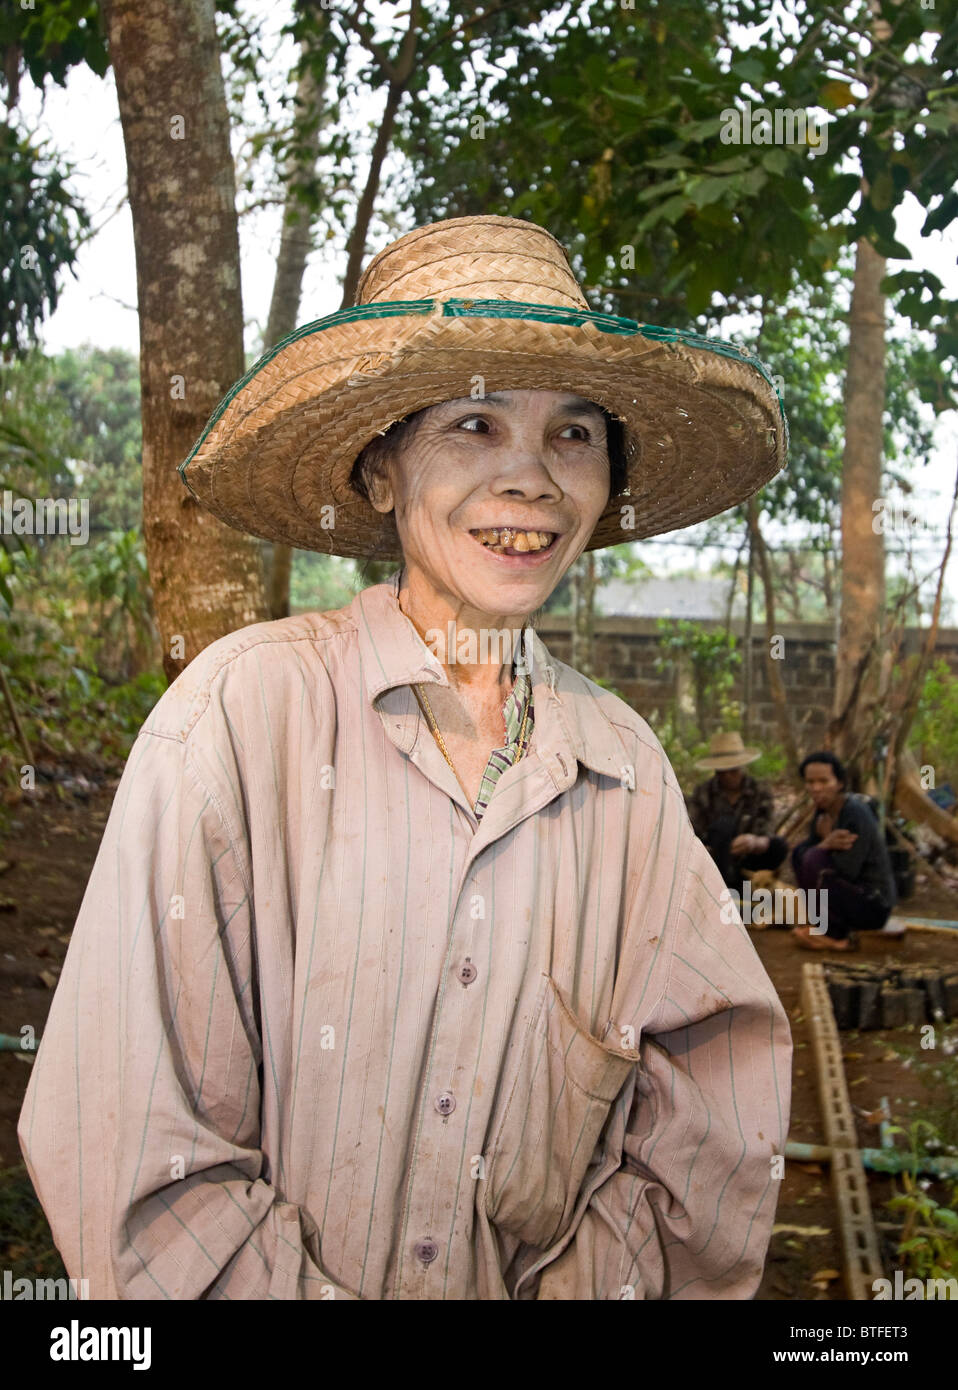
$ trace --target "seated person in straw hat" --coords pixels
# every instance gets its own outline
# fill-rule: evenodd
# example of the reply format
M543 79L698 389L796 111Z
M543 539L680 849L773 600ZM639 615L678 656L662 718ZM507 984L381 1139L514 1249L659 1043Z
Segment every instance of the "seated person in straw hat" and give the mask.
M341 609L248 626L203 650L158 702L133 748L95 864L28 1090L19 1131L28 1166L70 1275L89 1278L92 1297L133 1299L750 1299L760 1282L779 1187L768 1175L787 1134L791 1048L786 1014L747 936L721 922L721 877L691 829L674 772L644 718L549 653L532 620L582 551L683 526L741 502L782 467L787 435L766 369L734 347L591 312L556 240L527 221L479 216L420 227L376 255L361 280L357 306L301 328L264 357L228 395L180 471L197 498L222 520L272 540L345 556L391 558L397 571Z
M760 756L760 749L745 747L739 732L719 732L712 737L708 756L698 761L696 767L713 770L712 777L696 786L688 801L689 814L696 834L706 846L728 887L742 895L746 871L776 870L785 858L788 849L785 839L772 833L773 802L769 789L743 770Z
M796 927L793 932L798 945L805 949L844 952L853 948L853 931L882 929L898 897L888 851L877 820L864 797L847 792L845 767L831 751L817 751L806 756L799 769L814 806L811 833L791 851L796 881L804 892L823 894L822 924L828 923L826 931L813 931L807 926Z

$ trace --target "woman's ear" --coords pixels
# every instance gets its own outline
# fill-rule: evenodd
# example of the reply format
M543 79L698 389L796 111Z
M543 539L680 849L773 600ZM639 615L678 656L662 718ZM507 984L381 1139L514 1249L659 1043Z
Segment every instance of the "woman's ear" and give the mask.
M387 513L393 509L394 501L392 485L385 468L379 466L367 479L367 490L371 504L376 510L382 513Z

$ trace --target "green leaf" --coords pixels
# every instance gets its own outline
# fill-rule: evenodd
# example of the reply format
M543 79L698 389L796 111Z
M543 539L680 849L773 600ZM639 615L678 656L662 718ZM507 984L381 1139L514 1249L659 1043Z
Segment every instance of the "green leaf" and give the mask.
M751 168L753 161L751 155L740 154L707 166L705 172L716 174L725 174L739 172Z
M672 224L679 221L687 212L689 200L685 195L668 198L662 203L648 212L639 224L639 231L643 233L662 221Z
M921 123L925 129L951 135L958 124L954 117L944 112L934 112L921 117Z
M718 200L728 191L731 185L729 179L704 177L690 180L687 189L688 197L697 208L702 208L710 203Z
M944 231L958 216L958 192L952 191L945 195L937 207L927 214L921 230L921 234L924 238L937 231Z
M731 65L731 72L743 81L748 82L759 90L762 86L765 78L764 65L756 58L748 56L736 60Z
M761 162L763 167L770 172L777 175L784 175L789 167L789 156L783 148L772 148L763 154Z
M818 192L818 202L820 213L826 221L830 221L849 206L850 202L860 190L861 182L859 174L840 174L831 179Z

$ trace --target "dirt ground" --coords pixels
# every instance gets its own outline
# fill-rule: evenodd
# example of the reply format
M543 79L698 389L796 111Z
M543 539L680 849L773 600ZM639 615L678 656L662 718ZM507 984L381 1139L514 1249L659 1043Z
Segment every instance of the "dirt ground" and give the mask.
M761 1300L802 1299L843 1299L847 1296L841 1276L841 1248L827 1164L787 1163L764 1278L757 1297ZM920 1049L917 1028L841 1032L846 1076L861 1148L880 1146L878 1122L867 1123L887 1096L893 1122L907 1126L919 1106L929 1101L929 1093L914 1071L892 1051L891 1045L906 1046L919 1061L930 1055ZM815 1144L825 1144L810 1033L800 1006L802 965L833 957L797 949L788 930L766 929L749 933L759 955L782 1000L790 1019L794 1048L790 1140ZM942 965L958 970L958 930L951 932L909 932L901 943L860 934L861 951L838 959L863 962ZM892 1221L894 1215L881 1209L895 1191L892 1178L868 1172L869 1195L876 1223ZM958 897L930 896L926 916L958 919ZM894 1269L891 1233L878 1233L888 1268ZM917 895L898 909L902 914L915 912ZM814 1276L829 1270L839 1275L816 1283ZM958 1035L958 1022L944 1030L947 1035ZM812 1229L812 1234L780 1227Z
M87 879L111 805L115 782L96 790L83 802L69 796L16 807L11 830L0 847L0 1033L16 1036L28 1025L40 1037ZM843 1299L840 1246L826 1165L787 1163L760 1300ZM904 1124L929 1095L918 1076L890 1051L890 1042L907 1043L920 1058L916 1029L842 1034L850 1094L858 1116L860 1145L878 1148L878 1125L865 1121L888 1096L894 1121ZM752 931L754 944L790 1016L795 1047L790 1138L797 1141L824 1143L810 1040L799 1002L802 964L829 957L797 950L787 930ZM12 1052L0 1052L0 1188L7 1187L7 1202L0 1189L0 1265L30 1269L32 1243L52 1254L52 1242L39 1211L27 1236L28 1221L11 1228L12 1194L25 1184L15 1129L31 1066ZM958 930L952 933L910 932L901 943L862 936L862 951L851 960L890 960L958 967ZM898 911L927 918L958 919L958 895L926 884ZM869 1188L876 1221L891 1219L881 1206L893 1192L891 1178L870 1174ZM891 1243L884 1252L891 1268ZM958 1022L948 1030L958 1035Z

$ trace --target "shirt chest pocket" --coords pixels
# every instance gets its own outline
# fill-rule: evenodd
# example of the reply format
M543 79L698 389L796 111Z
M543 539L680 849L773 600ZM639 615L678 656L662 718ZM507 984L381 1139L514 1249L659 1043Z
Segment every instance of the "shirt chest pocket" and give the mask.
M636 1051L607 1046L587 1032L569 1009L551 977L544 975L533 1016L519 1053L515 1074L494 1118L482 1200L487 1217L497 1228L543 1250L551 1245L568 1228L582 1184L594 1166L610 1161L603 1134L614 1102L639 1058Z

